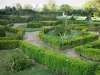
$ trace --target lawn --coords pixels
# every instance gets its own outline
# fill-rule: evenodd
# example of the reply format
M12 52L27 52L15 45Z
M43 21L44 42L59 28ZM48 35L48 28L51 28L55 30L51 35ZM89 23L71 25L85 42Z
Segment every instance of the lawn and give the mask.
M27 32L39 31L41 29L39 28L27 28L27 25L21 25L16 28L18 28L26 31Z
M17 53L18 53L18 50L2 50L4 51L0 51L0 75L56 75L56 74L48 70L46 70L42 68L35 64L32 66L22 71L16 72L18 71L7 71L5 68L6 64L7 66L8 64L9 63L5 64L8 60L9 61L10 58L12 54Z

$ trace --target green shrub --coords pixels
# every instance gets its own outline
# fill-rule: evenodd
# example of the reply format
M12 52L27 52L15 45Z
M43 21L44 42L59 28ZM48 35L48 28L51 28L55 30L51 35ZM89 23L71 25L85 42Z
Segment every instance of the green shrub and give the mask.
M6 35L6 33L4 29L0 28L0 37L5 37Z
M79 54L81 56L85 57L85 58L97 61L100 61L100 40L98 40L96 41L88 44L82 45L84 46L79 46L75 48L78 55Z
M15 70L16 71L24 70L25 69L31 65L32 63L28 58L24 56L19 53L20 54L16 53L12 55L11 60L11 69Z
M27 43L27 42L22 41L20 45L20 49L31 58L34 59L41 64L45 65L51 69L56 71L57 72L64 74L73 75L95 75L96 69L98 65L97 64L89 63L91 62L86 62L82 60L69 58L61 54L59 54L49 50L45 50L32 45Z
M4 59L2 59L3 61L2 62L2 66L5 70L10 71L21 71L31 66L32 63L31 60L30 60L19 52L18 51L14 51L13 53L13 51L9 51L9 53L7 53L5 52L6 55L4 55Z

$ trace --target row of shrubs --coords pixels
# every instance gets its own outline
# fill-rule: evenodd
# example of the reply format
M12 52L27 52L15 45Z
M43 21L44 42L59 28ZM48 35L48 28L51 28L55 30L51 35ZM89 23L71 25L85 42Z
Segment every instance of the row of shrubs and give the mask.
M39 48L24 41L21 41L20 45L20 49L32 59L33 59L41 64L45 65L46 66L52 70L56 71L57 72L62 74L75 75L95 75L96 69L98 65L93 63L86 62L82 60L78 59L75 59L69 58L61 54L56 53L50 50L47 50Z
M75 48L78 55L85 57L85 58L97 61L100 61L100 40L98 40L96 41L88 44L82 45L84 46L79 46Z
M42 21L40 22L28 22L27 27L30 28L39 28L43 26L54 26L58 23L55 21Z
M87 29L89 31L98 31L100 28L100 27L93 27L95 26L91 27L86 25L87 24L81 25L74 25L76 24L72 25L72 29L82 30L83 29Z
M12 21L8 20L0 20L0 25L6 25L12 23Z
M19 40L0 40L0 50L13 49L14 49L19 47Z
M7 36L3 37L0 37L0 40L19 40L23 39L24 31L25 30L20 30L15 28L7 27L4 28L4 29L10 32L16 33L17 34L12 36L6 37Z
M96 41L94 40L98 40L99 35L95 34L90 34L89 32L89 35L85 36L81 37L83 36L70 40L57 40L56 38L46 35L46 33L52 29L54 29L54 27L47 27L49 28L45 28L41 29L41 30L39 35L42 40L49 45L54 48L58 49L62 49L71 48L81 45L91 42Z

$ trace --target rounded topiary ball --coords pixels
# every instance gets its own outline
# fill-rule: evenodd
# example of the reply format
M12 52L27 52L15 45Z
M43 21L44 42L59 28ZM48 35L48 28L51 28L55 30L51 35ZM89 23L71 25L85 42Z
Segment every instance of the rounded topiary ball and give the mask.
M6 35L6 33L4 29L0 28L0 37L5 37Z

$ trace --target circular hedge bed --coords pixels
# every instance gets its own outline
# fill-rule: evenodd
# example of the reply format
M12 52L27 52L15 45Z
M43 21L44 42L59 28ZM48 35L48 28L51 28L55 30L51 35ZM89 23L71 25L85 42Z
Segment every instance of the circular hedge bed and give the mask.
M40 38L46 43L52 47L58 49L62 49L71 48L81 45L91 42L96 41L94 40L98 40L99 35L95 34L93 34L89 33L89 34L85 36L81 36L70 40L58 40L55 38L51 36L48 36L46 33L50 32L49 31L54 29L56 27L45 27L43 28L42 28L39 34Z

